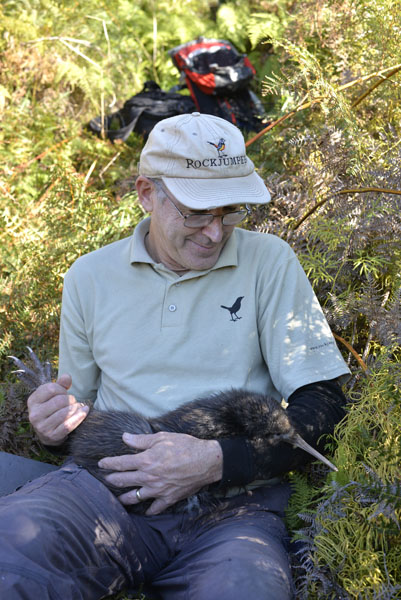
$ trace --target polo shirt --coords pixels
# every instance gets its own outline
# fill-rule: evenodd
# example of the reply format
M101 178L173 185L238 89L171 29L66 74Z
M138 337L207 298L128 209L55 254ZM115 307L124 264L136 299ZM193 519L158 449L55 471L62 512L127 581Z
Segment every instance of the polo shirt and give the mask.
M318 381L333 379L349 373L311 286L294 253L287 243L273 235L234 229L215 265L206 271L190 271L181 276L154 262L147 251L144 242L150 223L149 218L140 222L131 237L118 241L79 258L65 275L61 316L59 372L72 374L71 392L80 402L92 401L99 410L135 410L149 417L159 415L197 397L229 388L243 388L272 395L279 401L287 398L299 387Z

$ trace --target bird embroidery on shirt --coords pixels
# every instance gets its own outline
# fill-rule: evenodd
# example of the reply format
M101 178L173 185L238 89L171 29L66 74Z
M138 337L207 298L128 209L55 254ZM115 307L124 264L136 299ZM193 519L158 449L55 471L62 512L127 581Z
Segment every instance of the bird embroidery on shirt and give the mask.
M213 142L208 141L208 143L212 145L217 149L219 157L223 157L228 155L222 153L225 149L225 140L224 138L220 138L219 142L216 144Z
M230 312L231 318L230 320L234 321L238 320L242 318L237 315L237 312L240 310L241 306L242 299L245 297L241 296L240 297L239 296L231 307L226 307L228 306L221 305L221 308L227 309ZM237 317L234 320L233 316Z

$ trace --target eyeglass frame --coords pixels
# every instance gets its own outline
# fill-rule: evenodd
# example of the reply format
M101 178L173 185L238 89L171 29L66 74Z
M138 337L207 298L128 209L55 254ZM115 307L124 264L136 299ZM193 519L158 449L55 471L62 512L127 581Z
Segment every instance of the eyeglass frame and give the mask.
M162 190L165 196L171 203L180 215L184 220L184 225L185 227L193 229L206 227L212 223L215 218L221 218L221 222L223 226L235 226L245 220L247 216L251 215L251 211L248 205L245 205L245 208L235 211L228 212L222 215L214 215L210 213L194 213L187 215L183 214L170 196L162 183L155 179L150 179L158 188ZM207 221L201 225L189 225L186 220L192 217L198 218L203 217L208 217ZM243 215L242 218L235 223L228 224L224 222L224 218L230 215L236 215L234 214Z

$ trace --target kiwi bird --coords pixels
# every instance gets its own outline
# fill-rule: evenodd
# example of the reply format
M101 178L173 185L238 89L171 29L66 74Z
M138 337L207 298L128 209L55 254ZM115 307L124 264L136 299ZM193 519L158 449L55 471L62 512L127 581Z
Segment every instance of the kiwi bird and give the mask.
M104 479L110 471L98 467L98 462L102 457L117 456L137 452L125 444L122 439L123 432L138 434L150 434L162 431L188 434L203 439L216 439L242 437L268 445L286 442L307 452L335 471L336 467L302 438L291 423L286 410L274 399L268 396L243 389L231 389L196 399L158 417L146 418L137 412L107 411L91 410L83 422L69 436L69 451L76 463L85 468L118 496L129 489L114 486ZM17 375L30 394L41 384L51 381L51 369L49 363L42 364L32 350L28 348L32 368L27 367L19 358L11 357L18 368Z

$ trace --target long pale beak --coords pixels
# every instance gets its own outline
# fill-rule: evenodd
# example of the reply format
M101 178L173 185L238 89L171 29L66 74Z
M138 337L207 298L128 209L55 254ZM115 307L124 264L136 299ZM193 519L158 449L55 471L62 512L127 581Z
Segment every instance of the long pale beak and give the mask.
M295 446L300 448L307 452L313 456L317 459L321 461L327 466L334 471L338 471L337 467L331 463L328 459L307 443L299 434L295 434L292 438L291 443Z

